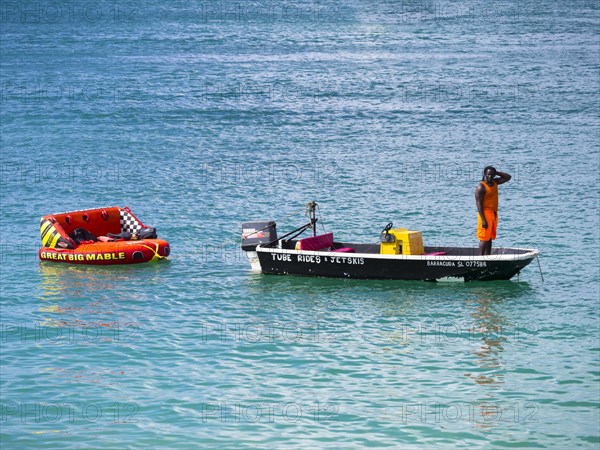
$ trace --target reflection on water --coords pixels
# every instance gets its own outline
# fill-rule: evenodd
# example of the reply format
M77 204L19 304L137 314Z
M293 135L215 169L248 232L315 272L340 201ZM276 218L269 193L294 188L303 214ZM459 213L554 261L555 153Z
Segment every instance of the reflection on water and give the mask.
M305 311L307 316L320 318L325 321L334 320L351 334L359 334L369 341L387 345L405 345L405 327L397 325L397 320L402 320L402 324L406 323L406 318L416 316L424 301L437 295L441 297L445 294L436 284L418 281L372 280L253 274L248 276L241 282L247 298L252 298L254 305L269 309L272 314L277 310L286 315L289 309Z
M508 282L480 282L453 284L416 281L366 280L252 274L247 276L243 282L247 295L256 299L253 304L263 303L271 309L291 307L297 309L305 309L312 314L318 313L325 317L330 317L332 311L350 327L354 327L372 342L401 349L411 344L423 344L442 345L461 341L471 346L476 343L475 353L481 373L467 375L480 385L495 385L503 383L504 374L501 359L508 333L516 333L515 325L505 316L506 303L524 301L533 292L528 283Z
M392 297L404 300L412 294L421 295L426 292L440 291L440 284L431 282L396 280L368 280L337 278L316 277L293 275L271 275L248 273L243 282L249 293L263 295L272 293L275 298L290 295L301 293L308 295L320 296L334 299L348 295L358 295L365 293L399 294Z
M498 385L504 383L504 375L501 360L501 355L504 350L503 345L507 338L504 334L510 325L508 321L500 310L499 305L503 300L496 298L483 296L474 302L475 308L471 314L473 321L472 328L468 331L475 336L479 337L479 341L474 349L478 365L483 372L479 374L466 374L480 385Z
M120 293L129 292L129 288L137 286L142 282L150 282L160 276L169 267L168 260L157 263L115 266L91 266L50 263L43 262L39 263L41 292L40 300L47 301L51 300L62 301L70 299L87 298L91 295L100 298L108 297L114 300L119 298Z
M83 336L85 342L94 341L111 341L117 339L127 330L137 328L138 312L147 297L147 288L150 283L160 284L161 278L169 268L169 264L164 262L124 266L80 266L40 262L40 279L39 299L44 303L36 309L42 314L36 326L48 336L57 336L68 341ZM47 340L60 342L59 338Z
M499 423L497 419L502 412L501 407L497 407L497 391L505 382L505 368L503 362L503 354L506 345L514 344L519 338L519 330L522 325L508 318L505 313L506 303L525 299L532 290L527 283L499 283L488 286L477 286L470 292L468 304L473 308L471 312L472 326L468 333L475 337L473 351L479 369L479 373L466 373L465 375L481 386L486 387L477 403L478 413L483 420L477 424L478 427L489 428Z
M378 361L390 371L378 387L389 398L426 412L410 418L422 424L434 421L441 408L456 404L456 396L448 393L454 384L462 385L467 380L469 396L461 405L463 418L476 427L490 428L502 425L502 413L506 417L516 412L507 409L516 405L501 401L509 375L504 360L505 351L511 352L521 337L517 311L535 294L529 284L514 282L479 282L457 284L393 281L355 280L284 276L250 275L243 282L252 299L248 304L268 309L270 315L285 314L294 309L294 317L316 317L331 326L329 336L348 354L369 354L369 361ZM383 407L381 418L388 418Z
M480 385L498 386L504 382L504 371L502 361L502 353L508 340L514 339L518 332L519 324L508 319L504 312L506 302L525 297L532 290L527 283L514 283L495 283L489 286L477 286L470 290L468 304L474 308L471 313L472 325L469 333L478 338L474 353L477 358L478 366L483 372L477 375L471 374L466 374Z
M114 387L122 384L122 381L127 374L126 371L118 369L106 369L100 368L76 370L72 370L61 367L49 367L45 369L45 374L53 385L58 385L63 384L70 388L75 384L91 384L100 385L106 387Z

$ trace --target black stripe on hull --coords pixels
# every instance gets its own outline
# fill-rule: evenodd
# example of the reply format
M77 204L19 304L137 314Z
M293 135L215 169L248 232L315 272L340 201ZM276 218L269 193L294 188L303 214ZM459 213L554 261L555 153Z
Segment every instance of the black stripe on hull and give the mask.
M346 254L340 255L325 254L317 255L306 255L291 253L259 252L258 256L261 264L261 271L266 274L290 274L310 276L367 279L415 280L432 281L447 278L468 281L476 281L509 280L530 263L533 257L519 260L494 260L482 261L472 260L432 259L428 260L368 258Z

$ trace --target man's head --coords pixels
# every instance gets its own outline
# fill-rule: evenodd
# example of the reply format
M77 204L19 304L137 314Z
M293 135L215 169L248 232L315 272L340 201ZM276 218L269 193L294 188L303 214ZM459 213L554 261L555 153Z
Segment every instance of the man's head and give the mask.
M494 179L495 178L497 173L496 169L492 166L486 166L483 171L483 174L482 181L487 181L485 182L491 183Z

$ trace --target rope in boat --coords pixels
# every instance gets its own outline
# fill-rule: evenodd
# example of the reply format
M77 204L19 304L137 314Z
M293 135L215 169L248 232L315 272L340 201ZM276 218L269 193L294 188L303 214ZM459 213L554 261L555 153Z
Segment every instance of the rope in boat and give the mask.
M541 265L539 259L539 255L540 254L536 255L536 259L538 263L538 266L542 281L543 282L544 282L544 278L542 272Z

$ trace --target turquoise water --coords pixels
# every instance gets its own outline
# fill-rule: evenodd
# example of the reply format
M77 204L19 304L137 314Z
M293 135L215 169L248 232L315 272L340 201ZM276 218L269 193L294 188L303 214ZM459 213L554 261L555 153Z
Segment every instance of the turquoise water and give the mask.
M594 1L503 3L494 6L463 2L168 2L38 3L2 2L1 97L1 448L471 448L598 448L600 391L599 294L599 5ZM476 245L474 191L482 168L490 163L514 176L500 191L500 221L496 246L539 247L544 283L535 262L510 282L468 283L375 282L253 275L238 248L242 220L275 219L281 233L305 223L304 203L318 200L324 227L339 239L375 242L386 222L423 231L425 244ZM124 204L172 244L171 262L132 267L103 268L40 264L37 259L39 218L49 212Z

